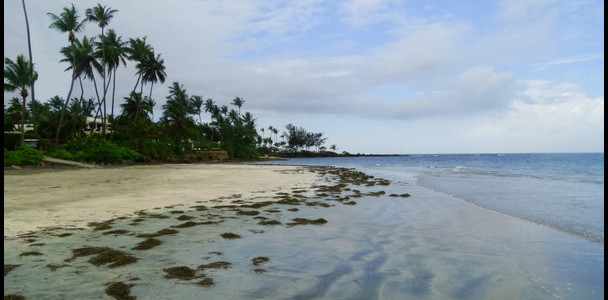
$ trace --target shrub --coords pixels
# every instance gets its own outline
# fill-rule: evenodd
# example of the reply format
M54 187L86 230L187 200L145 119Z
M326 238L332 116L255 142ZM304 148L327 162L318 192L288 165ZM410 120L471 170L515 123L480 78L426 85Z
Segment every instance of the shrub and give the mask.
M5 148L4 153L4 166L17 165L36 165L43 161L45 157L41 151L34 149L23 144L18 150L10 151Z
M48 153L52 153L56 151L57 147L56 147L55 143L45 139L40 139L39 142L39 146L41 151Z
M4 142L4 148L8 149L9 150L13 150L17 149L17 145L20 143L21 137L20 133L5 132L4 135L4 139L3 144Z
M50 156L55 157L60 159L73 160L74 160L74 155L73 155L69 152L63 149L59 150L58 150L52 153Z
M122 162L122 158L121 154L122 150L121 148L111 143L107 142L101 144L96 147L92 148L85 152L84 160L88 162L99 163L115 163Z
M106 140L103 140L99 134L92 134L84 138L72 138L67 143L62 146L62 150L72 155L72 159L94 163L101 163L105 164L120 163L126 160L130 160L135 161L141 159L141 154L130 149L118 146Z

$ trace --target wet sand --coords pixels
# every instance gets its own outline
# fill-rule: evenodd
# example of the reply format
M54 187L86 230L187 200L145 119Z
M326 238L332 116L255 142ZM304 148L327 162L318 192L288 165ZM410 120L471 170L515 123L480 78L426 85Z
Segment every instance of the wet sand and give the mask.
M246 198L253 195L260 196L295 187L312 185L316 179L316 175L302 168L287 166L255 166L240 164L167 164L163 165L135 166L114 168L84 169L71 167L55 172L40 172L36 170L26 170L4 171L4 237L10 237L48 227L82 227L91 222L98 222L131 214L137 211L180 204L206 203L211 200L221 204L220 198L238 194Z

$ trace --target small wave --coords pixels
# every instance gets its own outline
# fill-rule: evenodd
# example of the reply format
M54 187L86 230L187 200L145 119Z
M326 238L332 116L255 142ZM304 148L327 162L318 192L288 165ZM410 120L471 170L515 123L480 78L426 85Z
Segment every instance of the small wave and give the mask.
M473 170L474 168L466 166L457 166L451 171L458 173L469 172Z

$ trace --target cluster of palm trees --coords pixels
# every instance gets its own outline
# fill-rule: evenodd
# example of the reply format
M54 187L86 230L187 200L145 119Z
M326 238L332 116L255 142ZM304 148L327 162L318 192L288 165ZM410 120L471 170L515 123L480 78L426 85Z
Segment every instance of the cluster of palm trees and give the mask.
M110 116L114 117L116 79L119 66L126 65L126 59L136 62L137 73L138 77L133 92L137 90L139 84L140 90L139 97L143 94L144 85L150 82L150 95L144 101L151 101L153 84L157 82L164 82L166 77L164 61L159 54L155 54L153 47L146 42L146 38L129 39L128 42L123 42L113 29L105 30L117 11L100 4L86 10L86 17L81 20L74 6L64 7L62 12L58 15L48 12L52 21L50 27L68 35L69 45L60 49L64 57L61 61L69 64L65 71L71 70L72 72L70 88L63 107L56 133L56 141L60 137L64 116L73 92L74 83L78 80L82 91L83 87L82 80L87 79L93 81L97 103L97 110L94 117L100 117L103 124L107 124L108 120L107 108L108 90L112 82L112 91ZM80 39L75 36L84 28L87 21L95 23L101 28L101 34L97 37L89 38L85 36ZM96 74L100 75L102 80L101 92L99 91ZM105 139L107 126L102 126L102 135ZM138 94L132 93L129 98L134 97Z
M144 137L158 141L164 138L165 142L179 147L186 142L205 140L227 151L234 157L247 157L262 149L278 151L280 146L286 146L298 131L289 126L281 137L286 141L278 143L279 130L272 126L268 126L269 138L260 137L256 130L256 120L250 112L240 113L245 101L242 97L235 97L230 104L236 108L231 109L226 105L217 105L213 99L203 100L203 96L190 96L179 82L173 82L163 107L163 114L158 123L153 122L153 113L156 103L153 99L152 92L155 83L164 83L167 77L163 59L146 40L146 37L124 40L114 30L107 28L117 11L100 4L85 10L85 17L81 19L73 5L64 8L59 14L47 13L51 20L50 27L66 34L69 44L60 49L63 58L59 61L68 65L65 71L71 71L70 87L66 98L54 97L44 104L33 98L35 81L37 77L32 61L20 54L15 61L5 57L5 91L19 90L22 100L15 98L11 101L8 111L11 117L20 116L22 141L24 134L24 123L29 114L35 125L34 132L38 134L36 124L41 125L44 136L50 136L49 127L54 126L55 141L77 135L84 130L85 118L90 116L100 120L102 124L112 123L113 129L110 134L110 140L116 139L139 151L144 151ZM120 106L121 114L115 114L116 94L116 82L119 68L126 65L128 61L136 64L136 80L133 89ZM98 25L101 32L96 37L77 36L88 22ZM85 100L85 83L88 79L94 87L94 97ZM211 121L204 124L201 115L203 110L211 115ZM318 133L314 138L316 146L325 141ZM80 87L80 97L72 97L76 84ZM101 138L106 139L107 126L102 126ZM26 105L29 88L32 92L32 100ZM149 92L144 96L144 88L149 84ZM290 142L288 147L301 147ZM266 128L261 128L263 135Z

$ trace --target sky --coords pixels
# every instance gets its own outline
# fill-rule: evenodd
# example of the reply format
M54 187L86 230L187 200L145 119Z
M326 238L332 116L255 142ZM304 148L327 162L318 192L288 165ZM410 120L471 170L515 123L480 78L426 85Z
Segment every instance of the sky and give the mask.
M100 4L117 11L106 29L114 29L123 40L144 37L165 62L167 77L165 83L154 85L152 98L157 102L153 117L158 121L173 81L183 85L189 95L199 95L220 105L229 105L236 96L246 100L241 110L253 113L259 129L273 127L282 132L289 123L312 132L322 132L328 146L335 145L338 152L373 154L585 152L604 152L604 2L596 0L417 1L369 0L333 1L322 0L274 1L208 0L58 1L26 1L35 68L39 75L35 88L36 98L43 103L55 95L66 98L70 85L70 75L59 51L68 44L67 35L50 28L51 20L47 13L59 14L73 3L82 19L86 9ZM27 34L21 0L4 1L4 56L15 60L20 53L28 57ZM117 71L117 110L137 81L135 63L127 62L127 66ZM101 31L96 24L88 22L78 38L98 36ZM19 94L4 92L4 104ZM94 89L89 84L84 98L94 97ZM203 114L203 122L208 122L211 116Z

